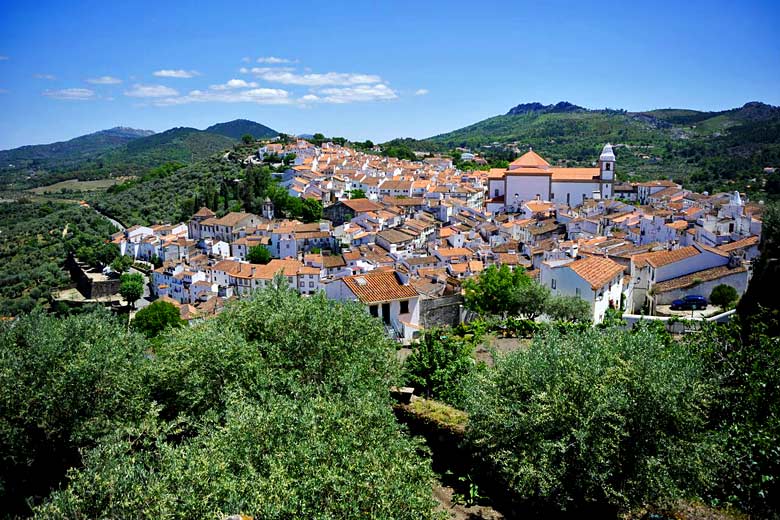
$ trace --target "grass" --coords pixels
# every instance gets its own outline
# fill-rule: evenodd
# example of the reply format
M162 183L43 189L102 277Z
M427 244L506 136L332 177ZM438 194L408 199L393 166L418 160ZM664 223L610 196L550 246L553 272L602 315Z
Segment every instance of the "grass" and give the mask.
M468 421L468 414L441 402L423 398L413 399L408 408L417 415L429 420L450 428L462 430Z
M85 181L81 181L77 179L71 179L63 181L47 186L33 188L27 191L36 194L56 193L65 190L80 192L87 192L104 190L127 179L121 178L104 179Z

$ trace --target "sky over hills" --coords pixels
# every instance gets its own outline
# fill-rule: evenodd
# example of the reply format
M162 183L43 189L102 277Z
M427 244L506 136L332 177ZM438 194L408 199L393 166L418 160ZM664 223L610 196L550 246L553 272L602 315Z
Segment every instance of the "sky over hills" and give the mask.
M708 110L730 109L753 99L780 105L780 45L774 33L780 18L780 4L770 1L724 2L524 2L390 2L374 5L363 2L268 4L169 3L165 2L7 2L0 7L0 149L60 140L118 125L162 131L173 126L207 127L215 122L244 117L286 132L315 132L381 141L396 137L428 137L501 113L521 102L566 100L590 108L608 107L642 110L672 106Z

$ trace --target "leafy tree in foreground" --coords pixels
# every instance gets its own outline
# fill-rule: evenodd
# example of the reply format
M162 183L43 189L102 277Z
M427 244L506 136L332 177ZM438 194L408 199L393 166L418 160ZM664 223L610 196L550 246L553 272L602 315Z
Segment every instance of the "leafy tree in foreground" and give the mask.
M148 306L138 311L132 320L131 327L149 338L155 337L167 328L171 327L175 328L180 327L185 323L180 317L179 311L174 305L169 302L163 301L156 301Z
M143 416L149 399L143 376L146 360L144 356L146 346L142 336L128 333L118 320L101 308L81 316L55 317L38 311L22 317L16 322L0 322L0 472L0 510L26 516L26 497L34 504L60 483L68 466L80 463L79 450L94 446L100 437L127 423L131 423Z
M404 363L405 380L428 397L433 397L457 406L463 402L462 388L466 378L470 375L476 366L476 362L473 356L474 345L469 341L454 335L452 330L431 329L425 332L421 340L414 346L411 354L406 359Z
M710 487L721 453L706 428L707 412L713 393L697 355L676 345L668 345L658 336L645 328L633 333L616 330L587 329L578 335L550 333L537 337L530 349L516 351L499 360L495 368L472 384L467 409L470 415L467 436L485 471L503 486L517 504L549 513L560 510L576 510L596 506L621 511L701 492Z
M366 195L364 191L360 189L354 189L349 192L349 198L352 199L365 199Z
M553 295L546 303L545 313L554 320L577 322L587 322L592 320L592 311L589 303L581 298L574 296Z
M120 255L111 263L111 267L115 272L123 273L127 271L133 264L133 258L129 256L125 255Z
M521 285L515 289L514 300L515 311L527 319L532 320L545 312L550 296L550 290L546 287L530 279L529 282Z
M719 390L714 399L710 419L713 425L725 438L724 453L728 454L718 468L718 483L711 496L717 500L730 503L758 518L777 518L780 513L780 411L780 338L769 333L772 328L772 310L765 310L750 319L754 322L747 328L741 320L722 325L710 325L699 334L686 336L685 347L700 355L705 362L706 371Z
M269 250L265 247L261 245L251 247L247 253L246 257L247 261L253 264L262 264L264 265L269 263L271 259L271 254Z
M530 284L531 280L522 268L510 269L505 264L498 267L491 265L481 273L477 279L468 279L464 281L465 295L465 303L468 308L483 315L500 315L505 317L509 314L517 313L517 296L520 289Z
M241 513L258 518L361 518L434 519L433 476L427 460L420 456L421 445L404 434L392 415L388 387L398 383L399 370L393 346L380 325L358 305L335 303L321 296L302 298L288 289L277 287L256 293L252 299L235 303L218 316L192 327L175 329L159 338L145 367L150 396L144 417L119 426L84 456L83 465L70 471L68 485L53 493L35 512L37 518L221 518Z
M301 217L305 223L317 222L322 218L323 212L323 207L321 202L315 199L306 198L302 200Z
M144 283L142 275L135 273L125 273L121 275L119 290L120 295L127 301L130 306L134 306L136 301L143 296L143 287Z
M711 290L710 298L710 302L724 309L728 308L731 305L738 300L739 296L735 288L725 284L719 284Z

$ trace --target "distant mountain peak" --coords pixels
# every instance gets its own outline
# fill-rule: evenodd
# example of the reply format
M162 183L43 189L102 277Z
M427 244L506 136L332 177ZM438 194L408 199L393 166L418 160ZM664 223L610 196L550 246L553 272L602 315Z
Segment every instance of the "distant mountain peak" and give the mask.
M510 110L506 115L521 115L532 112L545 113L563 113L572 112L587 111L587 109L573 104L566 101L561 101L557 103L547 105L537 102L525 103L517 105Z
M266 126L247 119L237 119L232 121L215 124L205 129L206 132L222 135L237 140L241 139L246 134L252 135L256 139L272 138L277 136L278 132Z
M95 132L99 134L114 135L118 135L130 137L146 137L154 134L155 132L151 130L137 129L131 127L117 126L115 127L97 132Z

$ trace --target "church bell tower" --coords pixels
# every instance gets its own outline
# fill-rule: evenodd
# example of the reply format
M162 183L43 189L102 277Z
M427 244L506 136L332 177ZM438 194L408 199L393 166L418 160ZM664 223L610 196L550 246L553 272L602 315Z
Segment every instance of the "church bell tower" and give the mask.
M600 171L601 187L601 193L603 198L613 198L614 169L615 167L615 155L611 144L607 143L603 148L598 162Z

